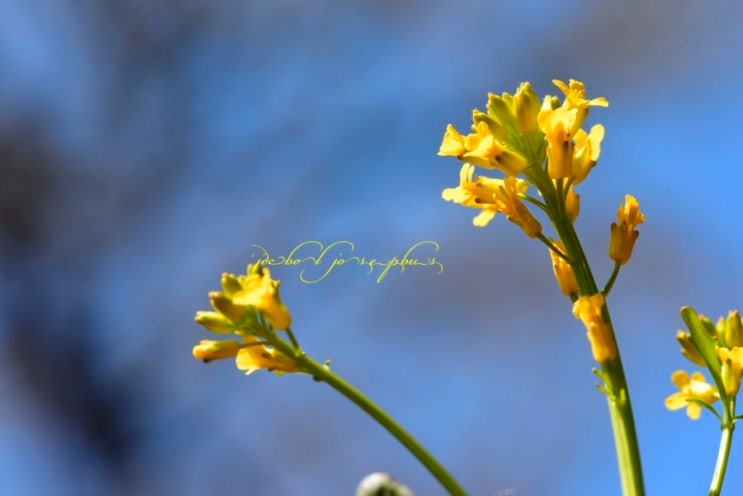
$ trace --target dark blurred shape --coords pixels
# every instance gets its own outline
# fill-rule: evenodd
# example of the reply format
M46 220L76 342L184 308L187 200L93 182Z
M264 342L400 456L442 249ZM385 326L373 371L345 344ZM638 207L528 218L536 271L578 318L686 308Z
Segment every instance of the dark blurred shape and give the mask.
M0 175L3 179L0 183L0 232L2 232L2 251L9 250L17 255L37 249L41 240L43 227L41 221L43 212L50 197L52 181L45 144L40 142L38 124L28 121L16 123L7 129L0 129Z

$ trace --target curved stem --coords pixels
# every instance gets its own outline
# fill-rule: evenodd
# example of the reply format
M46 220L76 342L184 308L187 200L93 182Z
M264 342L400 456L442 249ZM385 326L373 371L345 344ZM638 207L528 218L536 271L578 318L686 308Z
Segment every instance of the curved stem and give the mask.
M610 277L601 293L605 296L607 296L611 290L616 279L619 273L621 266L620 262L615 262L614 268Z
M432 455L408 432L383 410L354 387L332 371L325 365L319 363L308 356L300 350L290 347L288 343L280 340L272 344L283 353L292 357L302 371L312 375L316 380L324 382L350 400L368 414L405 446L428 470L452 496L466 496L465 492L456 481Z

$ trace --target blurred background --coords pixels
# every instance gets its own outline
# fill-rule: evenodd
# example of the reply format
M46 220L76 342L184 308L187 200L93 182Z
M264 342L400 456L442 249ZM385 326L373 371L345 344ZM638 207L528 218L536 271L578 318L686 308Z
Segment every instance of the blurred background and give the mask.
M611 107L593 111L587 124L603 123L607 131L598 166L581 186L582 210L577 226L601 285L611 270L606 254L610 224L626 192L636 195L647 218L633 258L620 275L610 301L630 384L649 494L704 494L717 453L718 421L706 413L696 422L663 407L673 370L691 367L678 352L679 307L690 304L713 319L743 305L740 133L743 126L739 89L743 84L743 4L737 1L639 0L609 2L256 1L211 0L145 1L1 0L0 9L0 389L0 493L11 495L134 494L349 495L370 471L388 471L422 495L444 494L436 482L391 436L331 389L304 376L242 375L230 360L206 365L191 358L191 346L210 335L192 321L224 271L239 272L259 254L253 243L281 256L303 241L353 241L356 255L389 259L421 240L437 241L444 273L427 268L392 271L380 284L358 267L344 266L316 284L304 284L294 267L273 268L302 346L381 404L428 447L472 495L620 495L611 430L604 398L596 389L585 331L556 287L545 248L499 216L484 230L470 224L476 212L442 201L441 189L458 184L459 162L435 156L447 122L466 131L472 107L484 107L488 92L513 92L521 81L530 80L539 95L558 93L552 78L585 80L589 97L607 96ZM743 447L734 443L725 488L727 494L743 493Z

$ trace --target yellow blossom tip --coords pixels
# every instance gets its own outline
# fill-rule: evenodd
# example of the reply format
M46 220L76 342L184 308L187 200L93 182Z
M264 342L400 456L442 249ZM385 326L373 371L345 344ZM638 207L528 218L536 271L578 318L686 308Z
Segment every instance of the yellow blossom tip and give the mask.
M735 347L731 348L716 346L716 352L721 362L721 369L720 373L726 393L731 396L735 396L738 392L740 387L741 377L743 374L743 347Z
M453 125L448 124L437 155L444 156L453 156L460 157L466 150L464 144L464 137L455 129Z
M671 379L674 384L678 387L680 391L672 394L666 398L665 403L666 408L670 410L675 410L686 408L687 416L693 420L697 420L700 416L702 407L694 401L688 400L696 400L701 401L710 405L719 399L719 395L715 387L707 383L703 374L699 372L695 372L690 376L685 370L677 370L672 374Z
M236 356L240 348L240 344L235 340L214 341L212 340L202 340L199 344L193 347L192 353L195 359L203 360L206 363L219 359L222 359Z
M639 211L639 204L635 198L631 195L626 195L624 204L620 206L617 212L617 216L618 222L611 225L611 234L609 248L609 257L623 265L630 259L636 241L639 236L639 231L635 230L637 226L645 222L645 216Z
M589 296L583 296L577 299L573 306L573 315L584 323L594 359L600 363L616 358L617 352L612 330L608 323L603 319L603 309L605 302L604 297L601 293L597 293Z
M296 372L299 370L295 362L289 357L274 349L270 348L259 342L257 338L249 337L245 341L251 345L242 348L237 355L236 360L236 365L239 370L244 370L247 376L258 370L263 369L279 373L290 372Z
M553 272L558 283L560 289L563 294L569 297L572 295L577 295L579 292L579 287L571 266L567 261L553 250L549 248L549 252L552 262ZM563 254L565 254L565 249L562 243L554 240L550 240L557 249Z

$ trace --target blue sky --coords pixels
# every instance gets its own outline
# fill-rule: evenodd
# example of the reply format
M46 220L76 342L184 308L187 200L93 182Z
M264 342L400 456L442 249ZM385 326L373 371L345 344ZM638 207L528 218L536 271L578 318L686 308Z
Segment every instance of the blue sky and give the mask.
M622 271L610 301L633 397L649 494L698 494L706 489L716 454L718 426L709 414L696 423L663 407L673 370L687 366L674 339L681 305L691 305L714 318L741 306L740 168L736 166L742 121L736 90L743 84L739 4L732 2L433 2L388 3L185 2L179 7L122 0L109 5L38 1L34 7L13 0L0 2L0 134L26 154L42 153L40 169L54 185L35 216L36 249L14 252L9 234L4 240L2 331L1 389L9 399L0 411L0 492L11 494L97 494L115 487L120 493L197 494L216 488L225 494L349 494L365 473L389 471L421 494L442 494L435 481L393 439L333 391L304 377L256 374L246 379L228 363L204 365L190 358L190 346L208 335L191 321L224 271L241 272L258 244L282 254L304 241L352 240L359 254L388 259L421 240L436 240L444 271L409 270L378 283L356 267L343 268L317 284L303 284L293 267L275 268L300 341L316 359L331 358L335 370L379 402L425 443L472 494L619 494L611 432L603 397L597 391L585 335L556 286L545 250L500 217L483 230L470 225L475 212L440 200L441 189L457 184L459 165L435 154L447 122L465 130L473 107L484 107L488 92L513 92L521 81L531 80L538 94L555 93L552 78L585 80L591 96L606 96L610 108L594 109L588 121L607 127L600 163L581 187L582 211L577 226L600 282L610 274L606 251L610 224L625 193L636 195L647 217L633 259ZM121 392L122 438L131 443L123 462L110 465L30 383L15 355L18 317L34 316L35 332L19 339L85 343L86 364L100 389ZM725 488L729 495L743 491L743 475L733 469L743 453L735 444ZM76 379L51 366L39 364L73 387ZM16 215L30 202L13 204Z

